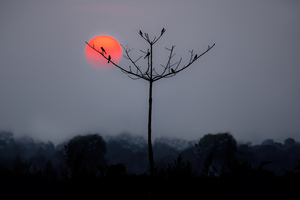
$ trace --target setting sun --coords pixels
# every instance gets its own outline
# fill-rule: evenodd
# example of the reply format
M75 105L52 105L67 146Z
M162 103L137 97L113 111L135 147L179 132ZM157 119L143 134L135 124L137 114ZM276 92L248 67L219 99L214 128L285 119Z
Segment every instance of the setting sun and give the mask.
M121 60L122 54L122 50L121 46L117 40L112 37L104 35L100 35L102 36L97 36L90 40L88 43L89 44L99 51L103 53L106 57L111 57L111 61L115 63L116 65ZM113 67L115 66L110 62L108 63L107 59L106 59L100 54L93 49L88 45L86 45L85 52L85 56L87 60L93 67L101 69L109 69Z

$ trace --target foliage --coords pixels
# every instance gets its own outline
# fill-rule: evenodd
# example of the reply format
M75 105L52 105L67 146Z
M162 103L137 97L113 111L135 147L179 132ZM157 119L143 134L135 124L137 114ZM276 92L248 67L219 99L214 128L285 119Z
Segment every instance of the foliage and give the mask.
M167 169L167 173L170 179L171 178L181 179L186 178L191 178L193 176L191 166L189 162L185 163L182 159L182 157L180 153L176 160L174 160L174 164L169 166Z
M237 144L234 138L228 133L221 133L213 135L208 134L201 138L201 139L196 146L195 151L196 156L199 164L202 168L203 175L214 176L218 176L222 174L222 173L226 173L230 171L230 167L234 164L235 160L235 154L237 150Z
M51 143L37 142L29 138L23 140L15 138L10 134L2 136L0 131L1 144L7 144L0 154L0 186L2 190L1 199L15 199L27 197L34 199L87 199L97 197L105 199L129 198L133 199L194 198L200 193L202 199L292 199L298 194L300 186L299 160L300 156L300 143L289 139L282 144L269 140L264 142L260 145L241 144L237 146L233 137L229 134L206 135L199 140L196 147L190 145L186 150L178 149L179 154L170 161L166 167L159 166L154 176L149 176L145 173L137 175L127 170L130 166L132 160L138 163L137 153L147 154L146 142L141 138L136 138L132 136L110 137L108 144L116 140L111 148L122 146L114 152L115 164L105 164L101 176L96 172L91 173L88 163L92 163L93 167L100 159L105 163L104 155L108 161L113 156L105 153L106 142L98 135L77 136L64 144L73 148L73 158L80 157L73 162L74 166L80 163L83 170L74 177L64 176L67 172L63 167L64 160L60 159L64 150L67 155L63 145L59 144L55 147L51 147ZM195 152L208 150L205 161L210 173L205 176L197 176L196 170L203 170L203 165L192 165L194 153L190 150L195 148ZM164 143L160 141L157 152L164 151L173 152L174 144L184 144L175 140ZM236 160L226 173L221 171L218 164L223 162L215 160ZM271 166L277 166L285 168L285 172L279 175L269 170ZM82 152L90 153L99 159L88 160ZM129 161L125 164L117 161L122 159ZM222 174L216 176L213 167ZM234 159L227 159L226 154L230 157L234 155ZM14 154L8 154L9 150L14 150ZM6 157L2 156L5 151L8 155ZM69 168L75 167L69 162ZM43 162L47 160L45 165L37 162ZM196 154L199 162L200 154ZM127 148L126 154L121 153ZM93 153L92 149L99 149ZM283 164L278 166L279 160ZM44 159L35 159L42 156ZM166 159L163 155L160 159ZM222 150L226 152L217 152Z
M91 134L93 135L77 136L70 140L65 147L66 155L66 160L69 167L71 171L73 177L87 176L96 175L98 172L103 173L103 171L106 166L105 154L106 152L106 144L102 137L96 134Z

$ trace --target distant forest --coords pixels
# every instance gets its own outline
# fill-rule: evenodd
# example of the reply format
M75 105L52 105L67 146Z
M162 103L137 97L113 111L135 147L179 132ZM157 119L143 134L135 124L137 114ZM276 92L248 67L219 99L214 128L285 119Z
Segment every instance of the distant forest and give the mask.
M41 142L28 137L20 138L15 138L12 132L1 131L0 136L0 186L6 195L17 198L27 196L38 199L45 195L44 199L71 199L79 197L85 198L99 193L99 197L126 197L134 199L157 199L171 197L209 197L209 199L239 199L244 195L243 199L284 199L296 196L300 188L300 143L291 138L287 138L283 143L275 142L271 139L263 141L260 145L238 144L231 134L227 133L211 134L204 135L199 141L187 141L179 139L162 138L156 139L153 143L153 147L156 172L154 177L149 175L149 165L147 153L147 142L144 137L127 134L121 134L117 136L103 137L97 134L80 135L55 146L52 142Z

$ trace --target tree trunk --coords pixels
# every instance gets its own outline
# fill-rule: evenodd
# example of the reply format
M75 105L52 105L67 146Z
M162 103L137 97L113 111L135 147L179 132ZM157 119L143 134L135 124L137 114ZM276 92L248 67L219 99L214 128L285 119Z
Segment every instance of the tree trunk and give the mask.
M152 128L151 130L152 122L152 88L153 84L152 75L153 63L152 56L153 54L152 50L152 46L153 44L151 42L150 47L150 62L151 60L150 67L150 77L151 77L149 81L149 104L148 121L148 154L149 156L150 172L151 177L154 173L154 167L153 152L152 145L151 134Z
M150 170L150 174L153 175L154 173L154 168L153 153L151 137L151 131L152 115L152 86L153 82L151 81L150 80L149 93L149 105L148 122L148 152L149 158Z

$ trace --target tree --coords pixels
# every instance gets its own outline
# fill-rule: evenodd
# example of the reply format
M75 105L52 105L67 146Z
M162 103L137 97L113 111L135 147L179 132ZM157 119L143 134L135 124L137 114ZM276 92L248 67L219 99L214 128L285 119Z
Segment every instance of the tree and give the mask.
M0 162L6 162L6 164L8 160L13 157L16 156L14 150L14 142L13 133L5 131L1 131L0 134Z
M73 177L80 177L90 175L96 175L99 171L101 174L106 166L105 154L106 152L106 144L102 137L96 134L91 134L93 135L77 136L70 140L66 146L65 144L66 161L71 171Z
M196 146L195 151L196 155L201 167L202 167L202 171L204 175L213 175L213 176L222 174L224 172L228 172L233 164L235 164L235 154L237 150L237 145L236 141L233 136L228 133L220 133L215 135L209 134L202 137Z
M159 36L156 36L151 40L148 33L144 33L139 29L139 34L149 45L149 49L145 50L139 50L144 54L135 59L130 55L130 51L134 50L127 47L122 46L125 52L124 57L130 61L132 65L127 68L122 67L115 63L113 59L110 55L106 55L100 50L95 48L93 44L85 43L88 45L102 56L109 61L115 66L120 69L123 73L127 74L132 80L143 79L149 82L149 99L148 122L148 152L150 168L150 174L153 175L154 171L154 166L152 144L151 138L152 130L152 91L153 83L163 78L168 78L172 77L176 75L187 68L191 65L202 56L212 49L215 44L209 46L203 53L199 54L195 54L193 50L189 51L190 53L190 59L185 65L181 65L182 57L177 62L173 62L172 58L175 56L174 50L175 46L166 49L169 53L168 59L165 65L160 64L161 70L159 70L153 66L153 46L164 34L166 30L163 28ZM141 58L147 59L148 63L143 69L138 62L142 59Z

